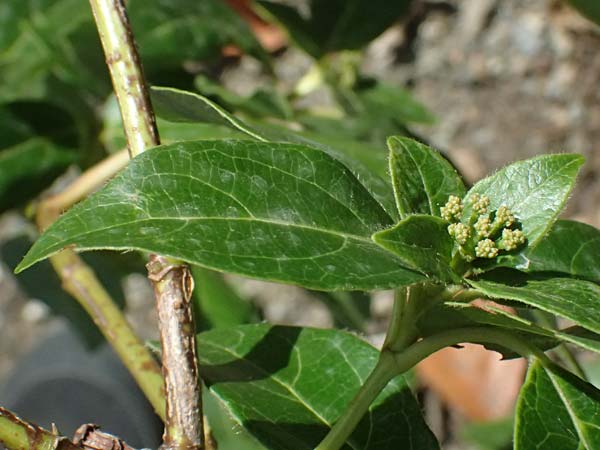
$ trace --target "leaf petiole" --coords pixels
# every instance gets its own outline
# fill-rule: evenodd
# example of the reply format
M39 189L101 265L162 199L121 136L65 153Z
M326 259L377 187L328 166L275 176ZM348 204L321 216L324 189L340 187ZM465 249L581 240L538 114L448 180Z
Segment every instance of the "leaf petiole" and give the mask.
M544 366L553 364L548 357L539 349L506 331L502 331L491 327L468 327L451 330L428 337L417 342L400 351L394 351L389 348L382 350L380 358L374 369L340 418L334 425L328 434L315 450L337 450L342 447L369 408L372 402L393 378L406 372L428 356L444 348L467 342L482 344L493 344L508 348L524 357L533 356L537 357Z

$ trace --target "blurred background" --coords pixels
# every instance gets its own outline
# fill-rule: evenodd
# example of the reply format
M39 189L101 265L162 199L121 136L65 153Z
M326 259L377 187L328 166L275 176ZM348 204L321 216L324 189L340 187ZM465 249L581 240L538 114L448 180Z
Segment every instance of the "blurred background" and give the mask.
M152 85L171 86L202 93L233 113L258 126L291 130L316 141L354 148L368 166L386 159L385 136L402 134L414 136L443 151L469 183L510 162L549 152L578 152L588 159L565 215L600 227L600 26L600 11L595 1L521 0L423 0L355 2L368 9L341 14L350 2L342 0L257 0L128 0L128 8L147 76ZM109 417L126 417L145 406L80 307L65 294L47 262L14 278L12 270L37 234L31 215L38 197L60 191L88 167L125 146L120 121L88 3L81 0L4 0L0 5L0 311L0 405L34 405L54 402L32 393L35 387L71 376L83 382L94 372L115 380L111 386L92 380L101 395L126 398L107 412ZM422 363L410 376L430 425L447 449L510 449L511 417L525 368L525 361L498 362L499 355L472 346L440 352ZM201 329L266 319L274 323L324 327L339 326L355 331L377 346L382 342L392 303L391 292L325 294L197 270L196 306L202 314ZM123 307L129 320L144 339L157 339L152 291L145 277L142 256L101 253L86 256ZM177 124L159 120L159 129L164 143L179 139L233 137L235 133L214 125ZM262 448L235 428L213 400L207 399L214 416L212 425L223 449ZM78 391L70 378L55 398L76 402L91 394L88 386ZM580 358L592 381L600 387L600 362L596 356L581 353ZM150 413L128 429L152 430L158 440L157 426ZM74 425L65 417L63 433ZM118 420L106 430L118 433ZM77 417L90 409L80 404Z

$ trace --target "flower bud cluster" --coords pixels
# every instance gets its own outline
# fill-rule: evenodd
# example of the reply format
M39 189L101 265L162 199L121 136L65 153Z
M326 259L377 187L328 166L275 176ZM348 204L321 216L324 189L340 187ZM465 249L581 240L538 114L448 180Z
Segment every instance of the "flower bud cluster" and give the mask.
M501 251L512 251L525 244L526 238L522 231L516 228L517 220L509 208L503 205L494 211L490 211L490 198L484 195L472 194L467 201L471 204L471 212L469 217L463 217L464 205L461 199L455 196L450 196L448 202L440 209L442 218L450 222L447 230L457 243L460 254L467 261L472 261L477 258L493 259L498 256Z

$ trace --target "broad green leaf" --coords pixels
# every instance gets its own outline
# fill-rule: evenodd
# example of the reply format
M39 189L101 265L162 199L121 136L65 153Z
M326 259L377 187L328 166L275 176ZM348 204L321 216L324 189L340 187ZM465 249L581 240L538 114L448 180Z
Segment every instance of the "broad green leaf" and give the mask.
M272 16L284 26L294 41L308 53L314 57L318 58L329 52L348 49L358 49L366 45L390 26L406 12L410 3L410 0L397 0L392 2L384 0L309 0L300 4L270 0L257 0L258 4L268 11Z
M222 0L171 0L167 1L153 0L128 0L127 5L128 13L140 52L141 58L148 70L153 71L181 65L184 60L203 60L219 58L222 47L233 44L240 48L245 52L264 60L268 57L245 22Z
M396 86L379 81L373 80L362 80L357 89L356 93L364 105L366 112L376 121L378 117L386 117L400 124L420 123L429 124L433 123L435 120L434 116L406 90Z
M556 315L564 317L596 333L600 333L600 286L591 282L569 278L529 275L513 270L496 270L485 274L476 280L466 280L473 286L490 298L513 300L527 304Z
M447 231L448 222L438 217L426 215L412 215L404 219L392 228L375 233L372 237L377 244L395 254L410 268L443 281L458 281L457 276L453 271L450 265L452 257L452 251L454 243Z
M218 450L266 450L266 448L262 445L240 425L233 419L222 402L205 388L203 398L203 411L209 423L211 434L218 443Z
M524 256L529 260L526 270L532 272L548 271L553 272L559 272L583 278L600 283L600 230L592 226L579 222L564 220L558 220L537 246L526 252Z
M558 330L542 326L526 318L491 305L481 307L457 302L445 302L434 307L419 319L418 328L423 336L430 336L440 332L458 328L484 326L492 326L510 330L521 335L541 348L549 349L561 343L569 343L594 352L600 353L600 336L583 328L576 326ZM502 348L503 356L515 356L514 352Z
M58 146L42 138L33 138L13 146L0 150L0 211L13 207L30 198L49 185L55 177L61 173L66 167L77 160L77 156L73 151Z
M408 138L395 136L388 139L390 154L389 162L396 202L400 215L404 218L412 214L426 214L439 216L441 207L446 203L450 195L463 196L466 190L463 181L451 164L438 152L423 144Z
M222 274L196 266L191 268L195 286L193 298L197 329L221 328L248 323L257 320L258 316L249 300L242 298L231 285L223 278Z
M180 141L205 139L209 140L220 139L230 139L234 138L241 139L245 138L245 134L233 128L211 123L200 123L172 122L157 118L157 124L162 144L168 144ZM126 147L126 139L122 125L122 120L118 104L115 97L111 96L104 104L102 115L103 119L103 128L100 138L103 144L111 154Z
M173 88L161 87L153 87L151 90L152 100L158 116L166 120L173 122L195 123L195 122L215 124L233 128L259 141L267 141L268 139L239 119L230 114L214 102L200 95L194 93Z
M425 277L404 267L398 258L377 246L370 238L371 234L392 224L392 220L349 171L340 163L320 150L295 144L280 144L249 141L195 141L164 146L149 150L133 160L124 171L101 190L67 212L44 233L16 270L21 270L69 245L85 250L102 248L143 250L177 258L193 264L252 277L295 284L322 290L369 290L411 284Z
M346 165L384 208L391 217L397 219L392 191L386 179L385 166L380 163L381 158L376 155L377 151L370 146L362 145L338 139L322 139L318 136L308 133L294 133L287 129L269 124L249 125L232 115L212 101L198 94L171 88L154 87L152 91L152 99L158 115L164 119L172 122L209 123L229 127L259 141L278 142L292 142L307 145L318 148L328 153Z
M93 20L89 4L76 0L6 0L4 5L8 20L15 23L9 27L9 31L0 42L4 45L0 50L0 100L7 101L23 98L34 98L53 97L52 91L56 83L67 84L97 95L108 91L110 84L104 65L99 40L93 24Z
M471 190L467 193L467 197L475 193L488 196L490 200L490 210L495 210L504 205L511 209L522 226L522 230L527 239L529 247L534 247L543 237L550 228L562 209L574 184L578 172L585 159L581 156L574 154L554 154L541 156L512 164L475 184ZM471 205L468 201L465 206L464 217L469 217L471 213Z
M551 449L556 450L589 450L600 448L600 391L590 384L557 366L545 367L536 359L529 368L527 378L521 390L517 406L517 413L515 427L515 450Z
M234 419L267 447L274 450L312 450L321 440L339 417L377 362L379 351L352 334L340 331L276 326L260 324L206 332L199 335L198 344L200 371L211 392L222 401ZM360 450L364 449L393 450L408 448L423 450L440 448L421 417L420 408L402 377L396 377L376 400L349 440L343 450Z
M596 0L568 0L568 2L582 14L586 17L594 22L598 25L600 25L600 3Z

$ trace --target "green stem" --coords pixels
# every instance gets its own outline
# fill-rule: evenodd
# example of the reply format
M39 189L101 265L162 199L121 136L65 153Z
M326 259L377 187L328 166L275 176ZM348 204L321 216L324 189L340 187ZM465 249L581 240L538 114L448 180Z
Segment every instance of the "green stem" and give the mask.
M447 331L426 338L411 345L402 351L382 350L379 362L340 418L333 426L328 434L315 450L338 450L344 445L364 415L368 410L370 405L391 379L398 375L403 374L425 358L443 348L466 342L494 344L508 348L525 357L532 355L536 356L545 365L551 364L546 355L534 346L513 335L508 332L489 327L470 327Z
M0 442L4 444L9 450L73 450L78 449L82 448L74 444L67 439L42 428L24 421L9 411L0 407Z
M141 65L127 16L124 0L90 0L90 2L112 80L115 93L117 97L123 121L123 125L131 157L136 156L149 148L160 144L154 115Z
M325 438L314 450L335 450L341 448L356 427L371 404L379 394L396 374L395 368L396 364L393 354L389 350L381 353L379 361L357 394L348 406L343 414Z
M165 379L166 403L166 416L163 448L171 450L198 450L204 447L202 404L200 383L197 372L197 356L195 352L195 329L191 312L191 292L193 280L186 266L157 255L151 255L148 267L149 277L154 287L158 314L161 342L170 346L163 351L163 375ZM90 0L91 5L120 109L125 132L131 157L135 157L149 148L160 144L154 113L150 100L146 83L127 15L124 0Z

